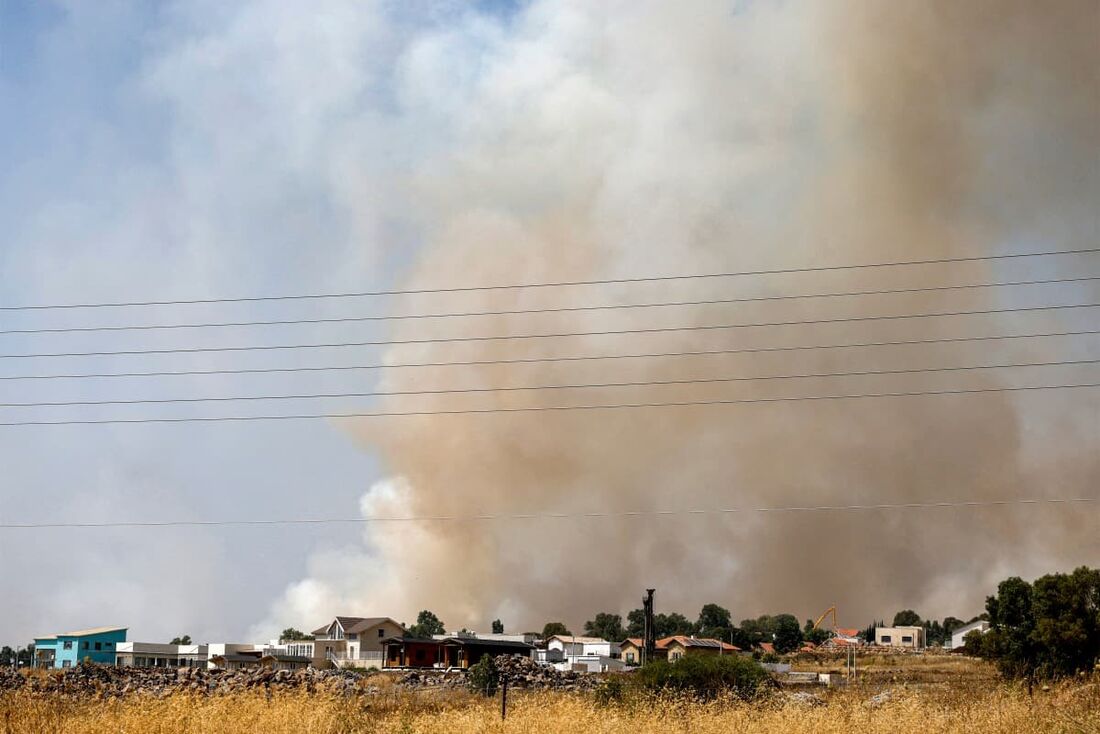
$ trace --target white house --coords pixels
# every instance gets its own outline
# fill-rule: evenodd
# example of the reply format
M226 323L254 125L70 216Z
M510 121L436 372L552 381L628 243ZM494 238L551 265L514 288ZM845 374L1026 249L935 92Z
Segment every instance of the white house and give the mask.
M952 650L963 647L966 635L973 630L978 630L981 634L985 634L989 630L990 626L989 622L985 620L977 620L954 630L951 635L950 642L946 645L946 649Z
M318 667L328 662L338 667L382 667L384 654L382 640L404 635L406 630L401 624L389 617L374 617L370 618L343 616L337 616L328 624L313 631L314 638L311 656L314 660L314 665Z
M161 668L208 667L208 645L186 645L140 642L133 641L116 643L116 665L124 667L152 667Z
M621 670L626 667L621 658L620 643L599 638L567 635L555 635L546 639L546 649L536 649L534 658L537 663L549 665L561 671L574 670L588 672L605 672Z

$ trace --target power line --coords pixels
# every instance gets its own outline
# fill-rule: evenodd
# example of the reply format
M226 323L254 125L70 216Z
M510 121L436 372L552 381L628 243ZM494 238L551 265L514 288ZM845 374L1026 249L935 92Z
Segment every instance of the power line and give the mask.
M188 329L328 324L454 318L542 314L716 305L821 298L830 298L961 290L984 288L1061 284L1100 280L1100 276L1080 277L985 283L837 292L730 298L581 306L407 314L327 317L226 322L193 322L189 323L76 327L21 328L0 330L0 335L19 335Z
M1039 252L1025 252L990 255L808 267L802 267L709 273L548 282L529 282L512 284L369 291L302 294L220 298L53 304L31 304L8 306L0 306L0 311L18 311L60 309L180 305L359 297L388 296L555 287L602 285L685 280L849 270L872 268L1003 260L1007 259L1085 254L1100 252L1099 247Z
M725 330L731 329L880 321L1046 311L1098 307L1100 303L1084 303L962 311L850 317L823 319L708 325L575 332L491 335L413 339L392 339L349 342L278 345L253 345L229 347L205 347L104 351L0 354L0 359L107 356L257 351L265 350L330 348L441 343L483 342L492 341L599 336L654 333Z
M552 384L482 388L449 388L441 389L266 395L138 399L36 402L14 402L0 403L0 408L24 408L196 403L243 401L321 399L410 396L480 393L638 387L731 383L735 382L906 374L1063 366L1100 364L1100 358L1058 361L896 369L888 370L863 370L859 371L703 378L695 378L597 383Z
M604 404L582 405L560 405L496 408L441 410L292 414L233 416L177 417L18 421L0 422L0 427L164 423L221 422L240 422L280 420L401 417L540 412L556 411L658 408L836 400L951 395L1066 389L1094 388L1100 387L1100 383L1064 384L901 392L817 395L762 398Z
M592 518L724 515L754 513L794 513L907 510L912 509L961 508L1051 505L1090 503L1099 502L1100 498L1088 497L1036 498L861 504L714 508L655 510L564 512L493 513L463 515L433 515L365 517L291 518L266 519L130 521L19 523L0 523L0 529L78 529L173 527L243 526L404 523L429 522L471 522L509 520L550 520Z
M926 339L766 347L732 348L726 349L587 355L571 355L552 357L511 358L451 361L389 363L304 367L248 368L197 370L167 370L163 371L67 373L38 375L0 375L0 380L36 380L220 375L286 373L462 366L478 366L628 359L663 358L690 356L712 356L738 354L911 345L992 341L1020 339L1065 337L1100 334L1100 329L1026 334L991 335Z

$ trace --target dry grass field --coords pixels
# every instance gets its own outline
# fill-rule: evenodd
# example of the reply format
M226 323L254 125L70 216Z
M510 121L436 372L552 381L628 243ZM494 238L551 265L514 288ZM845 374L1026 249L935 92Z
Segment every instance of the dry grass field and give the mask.
M846 689L815 690L824 703L809 706L781 693L757 702L718 701L705 704L679 700L644 700L601 706L589 695L539 692L511 692L507 721L501 721L499 699L486 699L455 692L402 692L392 688L379 695L345 698L297 693L266 696L262 693L208 698L173 696L167 698L129 697L121 701L69 700L18 693L0 698L0 733L9 734L60 732L75 734L262 732L266 734L379 732L422 733L509 732L532 734L683 732L706 734L722 732L771 732L789 734L804 732L1100 732L1100 681L1080 680L1056 684L1029 697L1026 689L998 682L984 666L966 660L921 658L867 662L868 680ZM871 696L889 689L889 700L877 706L867 704ZM888 677L891 670L904 675Z

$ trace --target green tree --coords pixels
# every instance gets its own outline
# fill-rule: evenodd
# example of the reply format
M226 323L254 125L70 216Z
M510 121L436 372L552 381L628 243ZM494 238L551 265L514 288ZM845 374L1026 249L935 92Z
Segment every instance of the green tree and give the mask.
M773 617L775 626L774 641L776 652L781 653L787 653L795 651L802 645L803 639L802 629L793 615L787 614L780 614Z
M504 634L504 623L499 619L493 620L491 627L493 634Z
M282 641L297 641L312 640L313 636L292 627L288 627L281 632L279 638Z
M1038 672L1044 676L1064 676L1084 670L1092 670L1100 656L1100 570L1081 567L1068 574L1050 574L1037 579L1032 586L1032 611L1034 622L1032 638L1036 651L1036 664Z
M408 628L407 636L412 638L421 639L429 639L434 635L440 635L445 634L445 627L442 621L432 612L428 610L423 610L418 614L416 623Z
M555 635L567 636L572 634L563 622L547 622L542 631L542 638L545 639Z
M9 646L5 645L0 650L0 666L9 667L14 666L16 659L16 651Z
M668 614L659 613L654 615L654 634L657 639L677 635L688 635L697 633L696 626L687 617L679 613L673 612ZM627 614L627 624L624 630L625 636L632 637L642 637L644 633L644 611L636 608Z
M695 625L698 636L721 639L728 639L729 633L733 626L729 610L714 603L708 603L702 607Z
M746 619L741 621L740 627L749 646L760 644L762 642L773 642L776 627L775 618L769 615L762 615L755 619Z
M625 628L626 636L635 638L644 636L644 610L639 608L631 611L627 614L627 624Z
M1027 678L1030 687L1037 668L1037 653L1032 637L1035 626L1032 604L1032 586L1018 577L1011 577L999 583L996 595L987 598L986 607L990 617L991 628L982 641L983 654L995 660L1002 674L1011 677Z
M16 651L17 666L30 666L34 664L35 650L35 645L33 642L24 647Z
M625 637L625 631L622 624L622 619L620 615L608 613L598 613L594 620L586 621L584 627L585 634L611 641L622 641Z
M921 626L922 622L921 617L914 611L910 609L906 609L898 612L894 617L893 622L893 627L904 626Z
M654 619L655 633L658 639L675 635L689 635L695 633L695 625L687 618L682 614L674 612L667 614L656 614Z
M826 629L814 627L814 620L807 619L803 629L803 635L804 639L817 645L820 645L831 637L831 633Z
M182 635L172 639L169 644L176 645L191 645L192 641L190 635Z
M482 694L487 697L491 697L496 693L500 680L500 674L492 656L485 653L469 670L467 677L467 687L473 692Z
M974 629L967 633L963 639L963 652L968 655L981 658L984 654L983 647L983 634L979 629Z

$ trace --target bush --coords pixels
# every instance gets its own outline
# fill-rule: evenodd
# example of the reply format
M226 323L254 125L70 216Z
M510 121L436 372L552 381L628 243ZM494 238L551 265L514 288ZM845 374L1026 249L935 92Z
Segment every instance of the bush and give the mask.
M595 698L598 705L605 705L621 702L624 698L626 691L626 687L623 675L611 675L602 681L595 691Z
M495 695L500 679L499 671L492 656L486 654L474 665L470 667L467 680L468 687L472 692L481 693L488 697Z
M696 655L686 656L675 662L657 661L644 666L638 673L638 684L649 691L656 692L668 691L689 693L704 698L713 698L724 693L732 693L746 699L755 696L769 678L767 672L756 662L748 658L736 655L725 656Z

